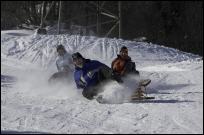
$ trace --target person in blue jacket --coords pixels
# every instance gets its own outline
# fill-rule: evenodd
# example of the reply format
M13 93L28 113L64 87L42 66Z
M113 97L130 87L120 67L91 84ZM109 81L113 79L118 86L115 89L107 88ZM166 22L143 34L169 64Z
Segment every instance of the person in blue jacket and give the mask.
M83 89L82 94L85 97L90 100L94 98L100 91L100 87L102 83L102 82L112 79L112 70L106 65L96 60L85 59L79 52L77 52L72 55L73 62L75 66L74 78L77 88L81 88Z

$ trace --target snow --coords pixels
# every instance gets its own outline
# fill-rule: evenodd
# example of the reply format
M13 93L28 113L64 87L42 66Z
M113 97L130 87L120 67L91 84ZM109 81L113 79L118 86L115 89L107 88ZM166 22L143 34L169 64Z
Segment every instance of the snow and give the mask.
M22 30L11 30L9 31L1 31L1 133L103 133L129 133L131 134L136 133L159 134L164 133L168 134L179 133L203 133L203 59L199 56L184 52L171 48L145 42L140 42L111 38L98 38L93 36L65 35L67 34L57 35L37 35L34 31ZM78 51L86 58L98 60L110 66L111 62L117 55L120 49L123 45L127 46L129 50L129 55L136 64L137 69L141 74L141 78L150 78L152 81L147 90L149 96L154 96L155 100L145 102L131 103L127 102L123 103L124 99L135 89L137 80L133 75L126 79L124 84L119 84L115 82L111 82L104 86L104 93L102 93L112 104L99 104L96 100L89 101L82 96L80 90L76 89L72 75L70 75L69 83L60 83L53 85L48 85L47 81L50 76L57 71L55 64L57 54L55 47L59 44L63 44L68 52L71 54Z

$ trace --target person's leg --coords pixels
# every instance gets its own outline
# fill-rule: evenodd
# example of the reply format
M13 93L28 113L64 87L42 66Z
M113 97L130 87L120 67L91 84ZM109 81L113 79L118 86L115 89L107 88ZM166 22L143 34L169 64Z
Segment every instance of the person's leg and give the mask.
M98 94L98 90L94 87L90 87L90 88L85 89L82 91L82 95L88 99L91 100L95 97L93 96L96 96Z
M107 66L103 66L99 71L99 72L102 77L102 78L106 79L110 79L111 77L112 72L111 68L110 68Z
M135 75L140 76L140 74L138 70L136 70L136 66L134 62L132 62L132 70Z
M59 74L59 72L56 72L58 73L54 73L49 79L48 82L50 83L54 81L58 78Z
M136 70L136 67L134 62L128 62L125 67L126 70L125 71L126 74L130 74L128 73L133 74L134 74L138 76L139 76L139 71Z
M65 82L69 80L69 77L70 73L68 72L62 72L58 75L60 76L59 79L60 80L65 81Z
M138 76L140 76L140 74L138 70L135 70L134 73Z
M113 72L111 76L111 79L117 81L119 83L123 83L122 76L118 73Z
M122 83L123 82L119 74L113 73L112 69L107 66L105 66L101 68L99 72L99 80L102 81L114 80L118 82L118 83Z
M52 82L63 80L68 79L68 74L70 73L66 72L56 72L58 73L54 73L50 78L50 79L47 81L51 83Z

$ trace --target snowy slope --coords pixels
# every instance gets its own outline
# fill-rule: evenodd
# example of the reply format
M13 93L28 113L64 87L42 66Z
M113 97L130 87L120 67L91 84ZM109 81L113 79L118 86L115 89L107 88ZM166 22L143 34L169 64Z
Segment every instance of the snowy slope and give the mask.
M23 133L27 132L32 133L149 133L203 133L203 61L201 57L174 49L145 42L136 42L119 39L101 38L84 36L52 35L37 35L32 31L21 30L11 31L1 31L1 126L1 130L6 133L9 132ZM101 61L109 66L118 53L121 46L126 45L129 49L129 54L136 63L137 68L141 73L141 78L150 78L152 82L147 89L150 96L155 96L155 100L150 102L138 103L122 103L124 98L136 87L136 79L132 76L125 80L125 84L120 85L115 82L111 82L104 87L105 91L104 94L113 104L98 104L95 100L90 101L82 97L80 91L76 89L72 76L70 76L70 82L67 84L60 83L53 86L47 85L47 79L57 70L55 66L56 55L55 47L59 44L64 44L68 53L80 52L84 57Z

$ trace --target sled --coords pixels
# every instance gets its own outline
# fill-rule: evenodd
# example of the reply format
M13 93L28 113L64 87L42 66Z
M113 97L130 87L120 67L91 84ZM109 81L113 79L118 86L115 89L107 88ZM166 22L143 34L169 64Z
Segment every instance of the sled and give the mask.
M146 80L142 80L139 82L139 86L136 90L128 99L124 99L122 103L134 102L145 101L153 99L155 99L155 97L151 97L147 96L146 88L151 82L151 80L149 79L144 79ZM99 103L104 104L113 104L108 101L104 99L102 95L98 95L100 96L96 97L96 101Z
M154 99L154 97L148 97L147 94L147 90L146 89L148 88L146 88L151 82L151 80L149 79L144 79L146 80L141 80L139 83L139 85L135 92L132 94L131 99L132 100L139 100L150 99Z
M124 99L123 101L115 103L109 102L111 101L105 100L102 96L98 96L96 99L97 102L101 104L115 104L130 103L139 103L151 101L153 99L155 99L155 97L145 97L147 96L143 97L139 97L141 98L136 97L128 98L129 99Z
M52 84L53 83L65 81L68 81L69 77L69 72L56 72L58 73L54 73L48 80L48 83Z

